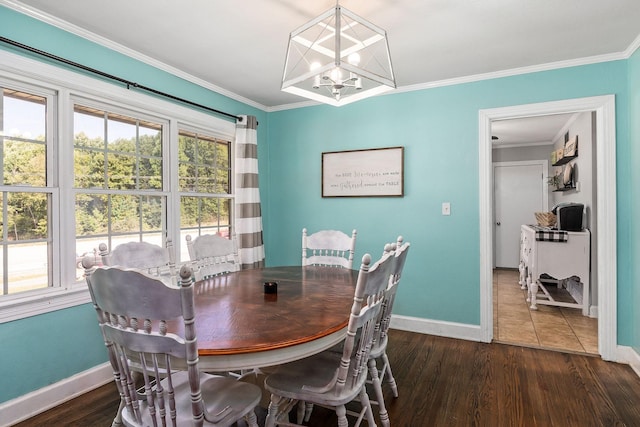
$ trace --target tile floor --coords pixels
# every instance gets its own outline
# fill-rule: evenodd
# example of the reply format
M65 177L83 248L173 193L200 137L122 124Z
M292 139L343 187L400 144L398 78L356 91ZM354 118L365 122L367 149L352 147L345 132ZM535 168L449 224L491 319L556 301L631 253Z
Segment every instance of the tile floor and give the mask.
M498 342L527 346L592 354L598 354L597 319L583 316L580 309L538 305L538 311L530 310L526 298L526 290L522 290L518 282L518 270L496 269L494 273L493 287L494 311L494 340Z

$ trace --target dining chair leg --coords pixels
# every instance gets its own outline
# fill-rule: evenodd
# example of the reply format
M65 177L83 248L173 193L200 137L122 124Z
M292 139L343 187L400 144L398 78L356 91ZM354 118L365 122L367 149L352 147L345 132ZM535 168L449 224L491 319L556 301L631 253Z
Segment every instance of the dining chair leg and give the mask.
M339 405L341 406L336 407L336 412L338 419L338 427L348 427L348 420L346 414L346 407L343 405Z
M123 425L121 417L122 411L125 406L125 402L124 402L123 398L121 398L117 413L113 421L111 426L114 427L122 427Z
M291 425L288 421L290 411L299 404L298 400L279 396L272 393L267 414L265 421L265 427L274 427L279 424L281 419L287 425Z
M276 423L276 418L278 414L279 408L279 402L283 399L278 396L272 394L271 399L269 405L268 412L265 421L265 427L275 427Z
M313 408L314 405L311 403L305 402L305 409L304 422L308 423L310 419Z
M375 359L371 358L368 362L369 368L369 374L371 378L372 385L374 389L376 396L376 400L378 408L380 419L383 427L390 427L390 423L384 400L383 392L379 376Z
M392 372L388 357L385 351L382 356L383 360L383 371L381 375L381 381L385 375L389 375L388 376L387 382L392 390L394 398L398 398L398 390L396 382Z
M365 412L367 419L369 427L377 427L372 410L371 404L370 400L366 391L366 386L363 386L360 392L360 400L361 404L365 406Z
M244 418L246 422L249 427L258 427L257 418L254 410L253 410L248 413L248 414L244 416Z
M302 424L306 417L306 402L302 401L299 401L297 405L297 421L295 421L299 424Z

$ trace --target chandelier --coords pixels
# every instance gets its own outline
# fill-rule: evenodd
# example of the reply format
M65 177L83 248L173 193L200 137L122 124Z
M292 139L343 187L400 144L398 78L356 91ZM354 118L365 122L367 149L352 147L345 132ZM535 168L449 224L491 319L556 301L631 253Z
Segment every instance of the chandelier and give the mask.
M329 10L290 33L281 90L335 106L340 106L394 89L396 85L385 31L337 4Z

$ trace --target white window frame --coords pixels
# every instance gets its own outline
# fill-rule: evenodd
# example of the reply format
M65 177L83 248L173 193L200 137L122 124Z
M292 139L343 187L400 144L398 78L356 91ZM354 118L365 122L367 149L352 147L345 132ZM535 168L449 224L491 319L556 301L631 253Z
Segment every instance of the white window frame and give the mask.
M73 170L73 144L67 143L73 140L73 100L79 98L162 118L168 121L168 143L163 149L164 155L168 155L166 165L168 183L167 216L167 226L173 240L179 237L178 177L178 124L203 129L207 134L232 141L231 149L234 154L235 123L180 105L67 70L6 51L0 51L0 76L30 86L37 86L57 92L57 111L53 125L54 135L54 159L52 163L54 188L54 208L59 214L59 223L52 224L52 237L59 250L55 253L75 255L75 236L73 174L60 172ZM85 282L75 283L75 271L71 271L73 263L61 261L63 256L54 262L53 286L45 289L4 296L0 296L0 324L90 302L90 298Z

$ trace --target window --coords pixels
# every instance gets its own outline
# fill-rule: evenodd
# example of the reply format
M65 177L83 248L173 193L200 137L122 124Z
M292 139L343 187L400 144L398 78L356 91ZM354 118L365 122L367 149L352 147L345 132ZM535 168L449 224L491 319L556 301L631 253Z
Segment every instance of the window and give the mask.
M163 123L77 104L74 108L73 133L74 137L74 166L76 253L78 260L89 253L97 256L99 243L105 243L111 248L128 241L145 241L163 246L167 234L166 215L166 196L163 192L164 185L163 160ZM83 273L82 266L77 262L77 277L82 278Z
M47 93L32 87L18 88L5 84L1 87L0 108L1 116L0 127L0 158L2 162L0 185L0 275L2 279L1 296L31 290L50 287L52 282L52 241L51 234L53 190L50 186L51 176L48 167L51 146L49 126L52 120L51 107L54 97L54 92Z
M229 237L231 230L231 146L230 142L208 135L184 129L180 129L179 134L179 161L180 221L181 237L180 242L181 260L188 259L185 235L218 234L224 237Z
M176 104L5 51L0 53L0 323L87 303L90 299L80 263L84 255L93 255L99 263L98 244L105 243L112 247L124 241L144 241L164 245L164 238L172 238L175 248L181 247L187 233L216 232L227 235L233 226L232 219L233 193L231 185L232 167L231 146L235 133L235 123ZM188 255L181 253L179 260L188 260Z

